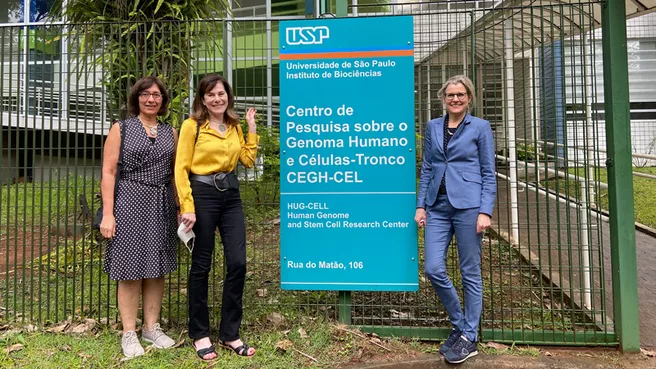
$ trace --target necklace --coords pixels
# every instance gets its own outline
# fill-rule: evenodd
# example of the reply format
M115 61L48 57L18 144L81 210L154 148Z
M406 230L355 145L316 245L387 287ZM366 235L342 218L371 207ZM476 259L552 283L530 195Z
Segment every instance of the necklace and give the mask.
M142 123L143 126L148 132L151 136L156 137L158 133L158 125L150 126L147 125Z
M141 117L139 117L139 121L141 122L143 127L149 132L151 136L156 137L158 132L158 124L156 120L154 126L151 126L147 125Z
M227 132L228 128L226 124L222 122L218 122L217 127L219 133L224 134Z
M444 124L445 130L448 135L449 136L453 136L462 122L464 121L464 117L456 127L449 127L449 116L448 114L445 118L445 120Z

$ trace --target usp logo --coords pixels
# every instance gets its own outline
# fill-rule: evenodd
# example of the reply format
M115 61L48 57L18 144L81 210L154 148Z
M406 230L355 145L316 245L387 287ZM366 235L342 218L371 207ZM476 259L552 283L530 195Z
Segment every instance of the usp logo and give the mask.
M316 27L291 27L286 29L286 41L288 45L301 45L322 44L324 39L329 38L329 28L325 26L318 26Z

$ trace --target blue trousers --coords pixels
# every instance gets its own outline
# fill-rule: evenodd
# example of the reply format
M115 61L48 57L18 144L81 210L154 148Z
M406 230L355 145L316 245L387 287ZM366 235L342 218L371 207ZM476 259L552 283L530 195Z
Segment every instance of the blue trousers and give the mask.
M446 194L439 194L434 205L427 208L427 217L425 235L425 274L429 279L446 309L453 327L462 332L470 341L477 341L478 335L478 328L482 310L482 302L483 290L481 274L481 249L482 233L476 233L476 226L479 208L463 209L455 209L450 203ZM449 245L454 234L456 235L456 241L464 290L465 306L465 315L463 313L457 292L447 274L446 265L446 258Z

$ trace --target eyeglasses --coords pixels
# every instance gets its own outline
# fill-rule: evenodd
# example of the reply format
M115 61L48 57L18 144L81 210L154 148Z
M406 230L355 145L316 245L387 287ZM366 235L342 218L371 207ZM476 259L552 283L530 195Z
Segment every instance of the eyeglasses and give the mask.
M452 100L456 97L458 97L459 100L463 100L469 94L465 93L448 93L450 94L445 94L445 98L448 100Z
M147 100L151 97L155 100L160 100L162 99L162 95L159 93L155 93L143 92L139 94L139 97L145 100Z

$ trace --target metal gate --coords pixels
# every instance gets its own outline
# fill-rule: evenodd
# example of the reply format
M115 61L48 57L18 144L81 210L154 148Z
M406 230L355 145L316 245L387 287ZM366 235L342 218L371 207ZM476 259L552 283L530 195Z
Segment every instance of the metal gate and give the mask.
M603 187L598 173L606 158L600 152L605 142L600 139L600 106L595 89L599 84L596 59L601 57L601 42L594 30L599 27L599 4L594 2L561 3L495 2L472 1L407 4L390 7L393 14L413 14L415 23L416 96L418 136L424 133L426 122L443 114L443 107L437 93L444 81L456 74L469 75L475 84L476 100L473 113L491 122L496 140L498 191L492 230L485 238L483 248L484 297L481 336L484 340L574 344L612 344L616 342L610 311L610 285L606 284L604 272L604 238L609 230L596 210ZM353 294L353 322L391 333L414 336L445 337L450 329L449 321L428 280L420 275L421 286L418 295L404 294L400 299L392 294ZM451 250L449 260L451 274L457 286L460 280L456 252Z

